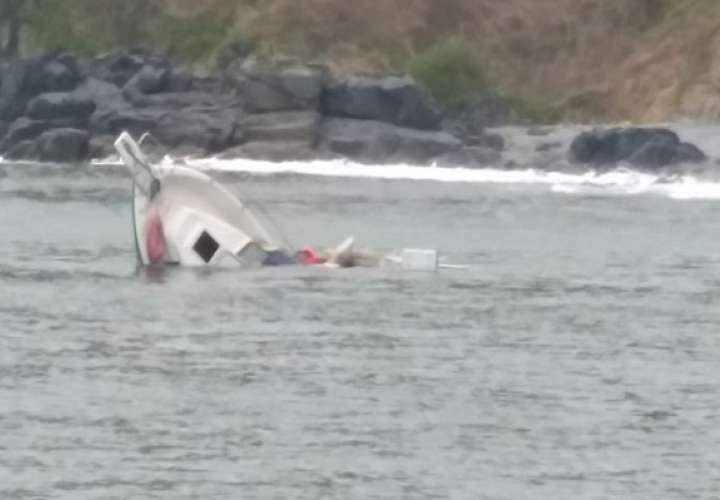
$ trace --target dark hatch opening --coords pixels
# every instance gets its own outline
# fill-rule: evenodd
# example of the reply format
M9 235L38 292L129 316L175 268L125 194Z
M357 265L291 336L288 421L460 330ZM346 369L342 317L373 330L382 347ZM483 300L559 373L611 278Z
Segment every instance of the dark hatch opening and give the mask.
M219 248L219 244L204 230L193 247L194 251L206 262L204 263L209 263Z

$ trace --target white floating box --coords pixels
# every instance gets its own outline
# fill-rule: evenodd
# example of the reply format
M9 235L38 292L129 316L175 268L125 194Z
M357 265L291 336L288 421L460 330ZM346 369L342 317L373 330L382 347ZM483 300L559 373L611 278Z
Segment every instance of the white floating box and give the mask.
M427 249L404 249L401 256L402 268L406 270L435 272L438 270L439 262L437 250Z

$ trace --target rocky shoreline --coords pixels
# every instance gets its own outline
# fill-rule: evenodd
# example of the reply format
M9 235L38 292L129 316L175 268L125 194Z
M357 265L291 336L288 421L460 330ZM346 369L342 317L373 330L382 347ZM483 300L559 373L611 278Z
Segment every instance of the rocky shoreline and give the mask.
M124 129L137 137L149 131L164 150L178 156L264 159L275 161L342 157L361 162L474 167L495 166L513 167L513 161L503 160L504 139L486 129L497 124L482 110L489 105L497 107L497 102L481 103L453 112L444 111L427 91L408 77L354 75L334 79L324 67L287 62L267 61L252 55L236 58L211 77L200 77L172 63L167 57L145 50L115 52L85 60L62 51L0 64L0 155L7 159L61 162L80 162L113 155L112 142ZM599 168L624 162L648 169L706 161L705 154L667 129L634 127L590 130L577 136L565 155L571 162ZM549 144L547 150L557 156L557 145Z

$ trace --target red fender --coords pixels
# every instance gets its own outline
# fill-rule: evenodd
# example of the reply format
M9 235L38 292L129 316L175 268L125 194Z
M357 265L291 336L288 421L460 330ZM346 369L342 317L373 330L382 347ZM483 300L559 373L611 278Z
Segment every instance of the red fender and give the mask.
M162 222L160 217L156 212L152 212L146 219L144 227L144 232L146 251L150 265L160 262L164 257L166 249L166 241L164 235Z

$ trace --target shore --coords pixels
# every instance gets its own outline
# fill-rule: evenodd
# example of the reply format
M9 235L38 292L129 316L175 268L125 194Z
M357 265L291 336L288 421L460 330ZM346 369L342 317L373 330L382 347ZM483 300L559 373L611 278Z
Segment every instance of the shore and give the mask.
M252 55L236 59L210 76L197 76L157 52L140 50L116 51L87 60L62 51L5 63L0 68L2 83L0 94L0 155L7 159L55 162L79 162L113 155L112 142L124 130L137 137L149 132L155 139L156 153L195 157L244 158L278 161L345 158L362 163L514 168L519 166L511 144L491 127L508 124L509 114L491 94L460 110L444 110L427 90L405 75L332 75L325 67L285 61L271 61ZM624 162L650 169L705 162L706 154L667 128L581 128L571 142L553 139L553 127L528 127L526 132L535 151L539 168L565 160L574 163L605 167Z

